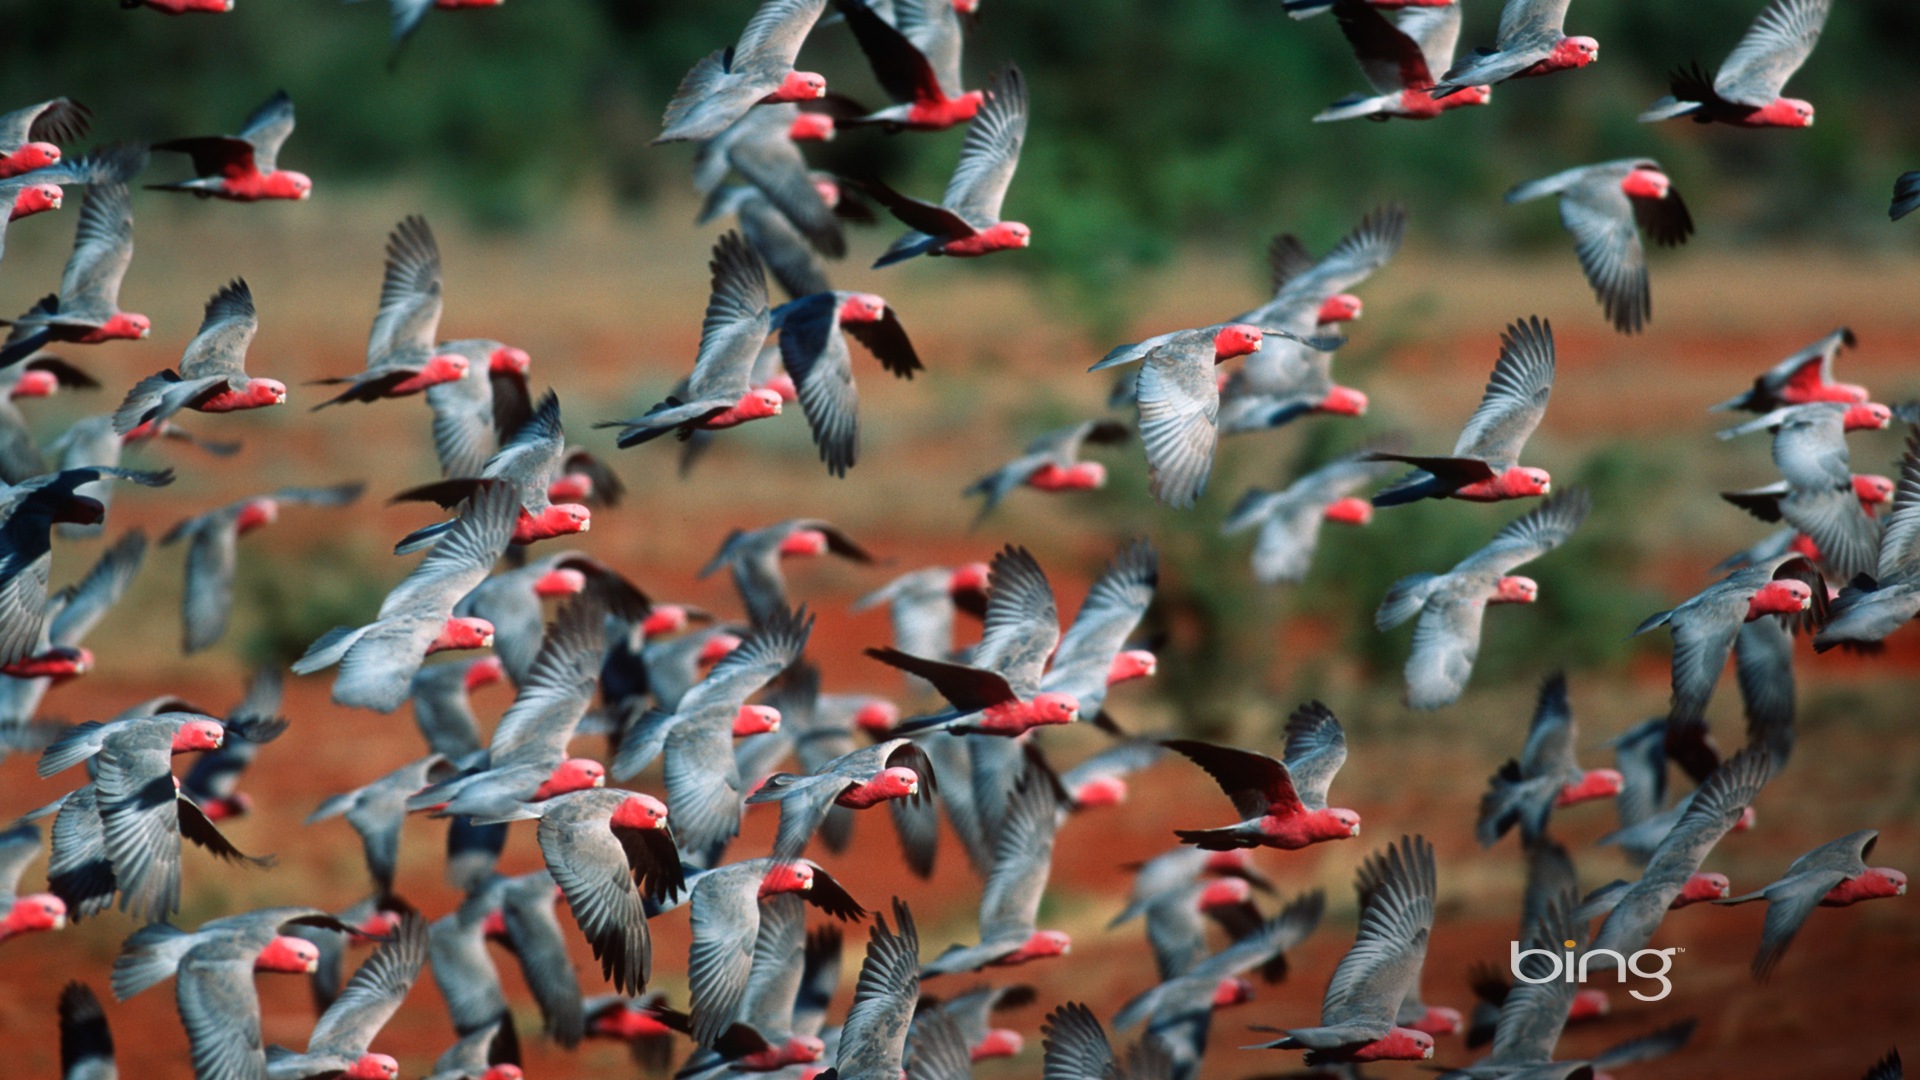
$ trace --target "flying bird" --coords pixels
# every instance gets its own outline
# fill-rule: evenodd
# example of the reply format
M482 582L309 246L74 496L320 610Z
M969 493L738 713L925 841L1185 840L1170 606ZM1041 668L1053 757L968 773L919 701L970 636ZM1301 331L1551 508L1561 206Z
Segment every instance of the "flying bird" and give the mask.
M665 110L662 131L652 144L712 138L758 105L813 100L825 96L828 84L822 75L793 69L797 55L826 5L826 0L763 0L734 45L703 57L685 76Z
M154 144L152 149L187 154L192 158L196 179L147 186L152 190L189 192L199 197L248 202L270 199L304 200L310 197L313 182L305 173L277 169L277 155L294 129L295 116L292 98L283 89L253 112L236 136L221 135L175 139Z
M1783 360L1755 379L1751 389L1712 407L1712 411L1736 410L1764 414L1789 406L1824 401L1863 404L1870 402L1872 396L1864 386L1836 382L1833 377L1833 363L1843 349L1857 347L1858 342L1852 330L1843 326Z
M1490 103L1491 87L1471 86L1437 100L1431 95L1440 74L1452 68L1462 20L1462 6L1454 3L1407 6L1396 21L1389 21L1377 4L1362 0L1334 0L1331 8L1374 94L1357 94L1342 98L1312 117L1315 123L1361 118L1384 122L1392 118L1433 119L1452 108Z
M364 484L350 483L318 488L287 488L234 502L181 521L161 537L162 546L183 542L187 544L185 583L182 592L183 652L190 654L215 645L225 634L233 609L238 539L277 521L282 506L340 507L351 504L363 492Z
M1233 323L1176 332L1114 350L1087 370L1096 371L1136 361L1143 363L1134 381L1140 432L1149 467L1149 489L1157 501L1176 509L1190 508L1204 492L1212 469L1219 434L1220 382L1214 368L1230 359L1260 352L1267 332L1250 323Z
M530 420L488 459L477 476L448 478L401 492L392 501L432 501L450 510L467 504L484 486L504 485L515 493L521 503L511 542L518 545L587 532L591 525L591 509L578 503L552 503L549 492L559 475L565 455L565 436L558 397L551 389L541 400ZM405 554L428 547L453 530L458 519L417 529L394 545L395 554Z
M1554 809L1618 795L1625 782L1617 769L1581 769L1576 758L1577 729L1568 698L1565 674L1557 672L1543 682L1524 748L1519 759L1509 759L1491 779L1480 805L1476 834L1483 847L1490 847L1517 824L1527 849L1543 840L1550 815Z
M1511 205L1551 195L1557 196L1562 226L1575 238L1577 259L1611 323L1621 333L1640 333L1652 311L1642 231L1658 245L1671 248L1685 243L1694 230L1692 218L1678 191L1657 161L1642 157L1579 167L1515 186L1503 198Z
M58 293L45 297L24 315L0 323L14 328L6 344L0 346L0 367L26 358L49 343L94 344L115 340L138 340L149 336L152 322L144 315L119 309L119 291L133 255L133 224L129 193L122 179L104 179L89 185L81 207L73 249L65 265ZM137 163L112 167L116 176L137 172Z
M366 371L353 376L322 379L318 384L346 386L338 395L316 406L314 410L349 401L369 402L420 393L440 384L458 381L468 376L470 364L465 356L436 347L436 334L443 307L443 280L438 243L423 216L412 215L402 220L389 235L379 306L368 339Z
M1407 705L1419 709L1441 708L1457 701L1471 676L1479 650L1483 622L1489 603L1534 603L1539 595L1536 581L1511 572L1563 545L1587 518L1592 501L1584 489L1572 489L1548 500L1503 527L1489 543L1443 574L1415 573L1392 584L1374 616L1375 629L1388 631L1419 615L1405 669Z
M1891 410L1876 403L1817 402L1779 409L1717 434L1723 440L1766 429L1772 433L1772 457L1784 481L1780 486L1722 494L1728 501L1761 515L1772 513L1807 536L1825 564L1844 580L1874 565L1882 524L1863 509L1859 485L1851 472L1846 436L1849 431L1882 429L1891 423Z
M843 477L857 460L860 438L858 399L847 335L858 338L888 372L905 380L924 368L893 307L882 298L870 293L826 292L792 301L771 312L771 326L780 332L779 345L782 363L795 384L798 400L806 416L822 461L832 475Z
M91 124L93 113L85 106L64 96L11 110L0 115L0 180L60 163L64 155L59 144L74 142L86 136Z
M287 387L279 380L249 377L244 367L245 355L259 327L251 290L244 279L236 278L209 299L200 328L187 346L176 369L168 369L137 382L114 415L114 431L123 436L145 425L162 423L184 408L206 413L223 413L285 404Z
M1279 761L1257 752L1190 740L1168 740L1165 745L1201 766L1227 794L1243 821L1233 826L1202 830L1175 830L1181 841L1209 850L1261 847L1295 850L1316 843L1360 835L1360 815L1349 809L1327 806L1331 782L1346 760L1347 748L1343 727L1330 709L1316 701L1297 708L1287 721L1285 757Z
M1278 492L1250 489L1240 497L1221 525L1221 535L1230 536L1258 529L1252 552L1253 576L1261 585L1297 584L1306 579L1319 545L1322 525L1330 523L1353 526L1368 525L1374 513L1370 501L1354 494L1390 476L1398 467L1394 463L1368 460L1369 449L1347 454L1303 475Z
M1599 58L1599 42L1590 36L1567 36L1564 31L1565 19L1571 0L1504 0L1494 49L1477 49L1474 56L1445 72L1431 96L1437 100L1477 86L1488 86L1515 78L1540 76L1559 71L1585 67Z
M1768 904L1761 945L1751 967L1756 980L1764 981L1770 976L1800 928L1816 907L1838 907L1873 899L1904 895L1908 886L1907 874L1897 869L1867 866L1880 833L1866 828L1819 846L1794 860L1780 879L1758 891L1714 901L1719 904L1736 905L1764 899Z
M972 120L954 172L940 204L936 205L902 194L874 179L857 185L911 230L896 240L873 266L878 269L919 255L975 257L1030 245L1031 229L1021 222L1002 220L1002 204L1018 164L1028 125L1028 98L1025 80L1018 67L1008 63L996 71L987 85L986 100Z
M984 498L975 524L984 518L1011 492L1023 485L1044 492L1096 490L1105 486L1107 469L1100 462L1080 460L1080 451L1085 444L1108 445L1126 441L1131 435L1123 424L1109 420L1091 420L1048 432L1032 440L1019 457L978 479L961 493L967 496L980 495Z
M939 131L973 119L986 98L980 90L963 90L961 63L963 44L960 8L971 0L893 0L891 18L885 18L864 0L834 0L868 60L878 81L894 104L882 110L842 121L848 124L881 124L889 130Z
M1655 122L1686 116L1698 123L1724 123L1738 126L1804 128L1813 126L1815 108L1810 102L1781 96L1782 88L1812 54L1832 7L1832 0L1771 0L1710 80L1697 63L1670 75L1671 92L1639 116L1640 122Z

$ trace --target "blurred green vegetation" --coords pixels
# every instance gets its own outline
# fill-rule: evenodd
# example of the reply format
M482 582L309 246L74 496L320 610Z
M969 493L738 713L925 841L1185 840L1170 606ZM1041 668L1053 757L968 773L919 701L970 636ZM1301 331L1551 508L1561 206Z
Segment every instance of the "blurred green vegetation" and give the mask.
M1837 6L1818 51L1788 91L1817 102L1820 123L1810 132L1755 132L1635 123L1635 114L1664 91L1664 72L1691 60L1717 64L1762 6L1761 0L1574 3L1568 29L1600 38L1603 58L1588 70L1500 87L1492 107L1462 110L1433 122L1309 124L1318 107L1365 85L1331 16L1295 24L1274 0L1078 0L1070 4L987 0L967 61L975 84L1000 60L1020 61L1033 84L1034 125L1007 212L1035 226L1037 245L999 270L1033 274L1061 287L1096 325L1116 318L1129 270L1168 258L1180 241L1229 238L1242 246L1284 224L1324 244L1374 200L1407 200L1428 240L1460 245L1539 240L1554 235L1552 215L1499 213L1498 195L1514 182L1585 161L1652 153L1667 165L1717 240L1872 236L1894 174L1920 164L1920 134L1909 121L1920 6L1900 0L1857 0ZM8 6L0 101L17 104L65 93L94 107L101 140L230 131L276 87L292 91L301 122L284 162L319 177L320 200L350 184L424 184L483 224L524 228L593 190L635 205L686 183L688 150L646 147L670 92L696 58L733 40L755 6L752 0L526 0L476 12L432 12L389 72L385 4L308 0L242 0L229 15L168 18L99 0ZM829 169L882 175L907 191L938 193L961 136L848 133L815 155ZM871 102L881 96L843 26L818 27L801 58L839 89ZM1492 0L1468 0L1463 47L1490 43L1498 12Z

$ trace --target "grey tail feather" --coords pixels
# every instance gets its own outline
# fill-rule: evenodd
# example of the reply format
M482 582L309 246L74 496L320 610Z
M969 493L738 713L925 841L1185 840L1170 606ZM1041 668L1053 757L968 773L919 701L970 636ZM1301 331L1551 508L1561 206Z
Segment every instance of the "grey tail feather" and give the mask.
M1397 581L1390 587L1375 616L1375 627L1381 630L1389 630L1402 624L1415 616L1425 605L1431 584L1439 575L1423 572L1405 576Z
M1669 609L1655 614L1649 617L1636 627L1631 636L1638 636L1667 623L1673 614L1673 610Z
M88 734L102 726L100 722L88 721L76 725L43 751L36 768L37 775L44 778L52 776L78 763L91 755L93 751L86 741Z
M359 639L371 628L370 624L362 627L335 627L318 638L301 657L293 663L290 669L293 674L309 674L339 662Z
M939 242L936 238L915 232L910 232L896 241L873 265L873 269L883 268L929 252Z
M1658 122L1691 114L1703 107L1701 102L1683 101L1673 96L1666 96L1658 100L1638 117L1639 122L1646 123Z
M1379 98L1371 95L1354 94L1340 99L1330 105L1311 118L1314 123L1331 122L1371 116L1377 114L1383 109Z
M112 423L116 433L125 434L148 420L152 412L162 406L167 390L179 381L169 372L161 372L140 380L132 389L114 414Z

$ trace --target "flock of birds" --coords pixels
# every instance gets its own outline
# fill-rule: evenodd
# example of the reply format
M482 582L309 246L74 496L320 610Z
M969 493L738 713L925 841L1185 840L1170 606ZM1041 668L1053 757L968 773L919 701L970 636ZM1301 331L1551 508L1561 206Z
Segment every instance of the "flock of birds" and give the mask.
M1361 815L1330 801L1349 743L1334 711L1315 701L1292 713L1281 757L1214 743L1126 735L1104 709L1111 687L1156 673L1155 653L1134 643L1157 586L1157 555L1145 539L1120 548L1065 629L1045 571L1011 544L985 564L913 569L860 602L890 612L895 640L866 654L902 672L913 718L885 697L826 693L808 654L814 619L789 600L782 560L871 555L828 521L796 519L729 535L701 576L726 570L740 593L741 621L651 600L612 566L533 544L584 532L622 493L612 468L567 440L557 395L532 393L528 353L497 340L440 341L441 256L423 217L393 229L364 371L335 379L330 405L424 396L442 480L401 493L450 515L399 540L396 553L427 552L364 625L328 631L290 669L301 676L334 667L333 701L386 714L410 702L426 753L318 806L308 825L342 818L361 838L372 893L346 910L270 907L180 928L183 840L230 862L259 862L225 839L218 824L253 807L239 783L251 759L285 730L279 670L264 670L224 719L162 696L108 720L65 726L34 719L48 688L92 666L82 642L139 573L148 542L129 531L71 588L48 591L55 544L100 535L113 482L165 486L174 474L121 467L121 451L158 438L236 453L180 428L179 416L283 405L289 389L244 365L259 319L245 280L220 288L176 367L137 381L118 408L39 446L16 403L94 380L44 349L147 337L151 321L118 305L132 250L131 184L153 150L186 156L194 176L152 188L234 201L307 198L312 180L277 164L295 122L284 92L259 108L238 133L63 155L90 127L86 108L62 98L0 116L0 189L16 218L60 207L64 185L85 186L74 249L58 288L7 325L0 449L0 681L7 750L39 750L38 774L84 781L0 835L0 940L119 909L138 924L114 960L110 990L121 1000L171 980L196 1075L206 1080L396 1077L378 1035L429 965L453 1025L435 1080L520 1078L518 1033L488 943L516 957L554 1043L619 1039L645 1067L694 1078L748 1070L801 1080L953 1080L1023 1044L992 1017L1035 996L1017 984L926 994L927 980L1063 957L1072 942L1041 919L1057 829L1128 796L1128 776L1173 754L1204 770L1233 811L1179 808L1176 846L1141 865L1118 924L1142 918L1159 980L1110 1020L1145 1034L1119 1054L1091 1009L1068 1001L1046 1016L1043 1074L1051 1080L1188 1080L1198 1074L1215 1011L1245 1002L1323 918L1317 889L1262 912L1254 848L1290 850L1359 836ZM1351 1077L1363 1062L1430 1059L1442 1037L1491 1048L1452 1077L1580 1080L1681 1049L1693 1022L1666 1026L1586 1060L1555 1059L1562 1027L1606 1013L1606 990L1543 973L1539 957L1632 976L1668 910L1697 902L1770 905L1753 972L1765 979L1814 910L1905 893L1904 873L1867 864L1877 833L1865 828L1808 851L1765 888L1741 895L1702 865L1723 835L1753 825L1752 805L1794 746L1793 640L1869 649L1920 612L1920 427L1893 479L1850 472L1847 433L1888 427L1897 413L1832 375L1844 328L1781 362L1720 408L1755 414L1722 437L1768 431L1780 482L1725 497L1780 529L1723 564L1725 578L1639 627L1673 634L1673 708L1613 740L1616 768L1583 768L1564 677L1546 681L1522 750L1490 778L1475 833L1485 847L1517 832L1529 874L1515 969L1478 971L1471 1016L1420 997L1438 880L1431 843L1404 835L1360 861L1356 940L1331 975L1320 1018L1281 1016L1264 1047L1305 1051L1309 1068ZM845 253L838 219L871 201L908 227L877 264L1020 249L1032 233L1001 215L1027 131L1028 91L1016 65L964 89L961 43L976 0L833 0L893 102L869 111L792 65L828 0L765 0L736 43L698 61L667 108L661 141L695 141L705 218L738 219L712 250L712 288L694 369L664 402L616 426L621 448L677 434L685 468L726 429L799 405L834 476L856 465L860 433L849 335L903 379L923 366L895 310L879 295L833 290L820 257ZM1426 499L1541 500L1458 565L1396 581L1375 615L1380 630L1414 622L1405 700L1419 710L1455 703L1470 680L1488 604L1533 602L1539 587L1514 571L1565 543L1594 507L1521 459L1555 382L1553 329L1528 317L1506 328L1484 396L1446 454L1383 441L1235 505L1225 531L1254 532L1253 577L1273 585L1305 577L1323 524L1366 525L1375 511ZM1387 206L1320 259L1289 235L1272 244L1273 299L1234 318L1114 348L1093 370L1137 364L1112 395L1135 410L1157 500L1186 508L1205 490L1218 437L1366 410L1366 394L1331 380L1339 327L1362 313L1352 290L1395 255L1408 219ZM1457 105L1488 105L1493 84L1592 64L1599 43L1562 32L1568 0L1507 0L1494 48L1454 62L1462 6L1442 0L1284 0L1296 17L1331 11L1374 87L1314 118L1432 118ZM1553 195L1609 321L1633 333L1650 314L1643 231L1660 245L1684 241L1693 221L1657 161L1634 159L1572 169L1513 189L1510 203ZM912 872L932 873L944 818L982 885L978 941L924 956L912 911L899 897L875 915L849 1013L829 1023L845 924L870 911L805 852L849 849L860 812L884 806ZM1772 0L1712 80L1692 67L1643 118L1803 128L1814 109L1779 92L1812 51L1831 0ZM292 507L339 508L362 494L351 484L248 496L181 522L160 541L187 546L183 650L217 645L232 615L238 540ZM799 147L847 126L937 130L970 125L940 202L810 171ZM1099 418L1046 434L969 489L990 510L1020 488L1063 493L1102 487L1107 473L1083 448L1129 440L1129 425ZM1586 893L1549 825L1556 808L1614 798L1622 827L1607 837L1642 873ZM448 819L445 873L465 901L430 920L393 890L403 821L413 812ZM320 1012L305 1050L263 1045L258 972L307 974ZM115 1075L105 1009L78 982L59 998L66 1077ZM649 921L684 904L692 925L683 1008L653 991ZM1731 654L1750 725L1744 749L1721 756L1705 710ZM1064 772L1050 766L1039 728L1098 724L1112 744ZM528 821L546 869L507 877L495 868L511 828ZM731 852L746 806L779 805L771 852ZM484 740L467 695L505 679L514 702ZM565 942L583 935L613 992L586 997ZM18 893L50 820L48 892ZM399 37L429 9L483 4L393 0ZM609 785L658 763L663 798ZM162 11L228 10L232 0L145 0ZM1920 173L1900 182L1894 217L1920 204ZM607 739L608 764L570 752L582 735ZM955 647L961 614L982 621L976 643ZM430 654L461 649L480 656L423 666ZM1698 787L1669 792L1670 761ZM1900 1076L1897 1051L1868 1076ZM349 979L344 957L373 947ZM767 271L791 299L771 304Z

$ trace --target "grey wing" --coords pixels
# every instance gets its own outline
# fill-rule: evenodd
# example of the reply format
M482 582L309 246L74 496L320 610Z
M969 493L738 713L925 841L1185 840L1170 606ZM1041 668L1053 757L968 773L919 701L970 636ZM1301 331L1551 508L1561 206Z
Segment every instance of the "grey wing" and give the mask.
M547 631L531 667L514 700L497 727L489 744L489 760L491 767L559 761L596 690L606 643L606 607L588 595L569 600Z
M919 1080L971 1080L972 1072L969 1042L955 1017L943 1011L921 1012L911 1026L906 1058L907 1074Z
M203 322L184 352L177 369L183 379L190 380L222 375L232 376L243 373L245 353L258 330L258 319L250 289L244 279L236 278L211 297L205 305Z
M1746 711L1748 742L1766 745L1773 753L1775 769L1784 766L1794 744L1795 684L1792 662L1793 636L1786 623L1779 617L1765 617L1743 623L1736 637L1734 648L1736 676Z
M1502 336L1501 352L1481 402L1459 437L1453 455L1481 457L1497 468L1517 462L1522 447L1543 418L1553 384L1555 369L1555 347L1550 323L1536 316L1509 326Z
M1559 208L1562 224L1575 239L1577 256L1587 278L1611 323L1623 333L1639 332L1651 311L1650 292L1644 247L1637 228L1633 205L1612 171L1592 175L1561 193Z
M689 400L726 399L729 406L749 389L751 369L770 330L766 273L749 245L738 233L728 232L716 244L711 262L712 286L696 362L688 384Z
M1563 545L1583 523L1591 511L1591 497L1584 488L1569 488L1547 498L1527 513L1505 525L1488 544L1452 568L1451 575L1503 575Z
M348 982L341 994L318 1020L309 1043L310 1055L335 1055L357 1059L395 1013L417 979L428 958L428 933L426 923L417 913L406 913L394 938L379 945Z
M1157 351L1149 355L1136 380L1141 439L1149 463L1150 489L1157 501L1174 508L1191 507L1205 489L1211 471L1218 434L1219 393L1211 365Z
M26 868L39 854L41 847L39 827L29 823L22 822L0 833L0 900L4 900L10 905L18 890L19 882Z
M191 655L216 643L225 635L233 605L237 547L236 516L222 513L206 519L193 531L187 554L186 575L183 591L183 651Z
M834 258L845 254L845 244L838 220L815 187L804 156L783 128L736 142L729 149L727 161L818 250ZM749 119L762 110L749 111Z
M781 331L779 343L781 360L795 385L821 459L832 475L841 476L855 463L859 444L858 396L848 346L834 319L834 304L813 305L804 318L789 320ZM831 300L835 294L823 294Z
M994 863L980 902L980 927L982 943L1025 939L1032 934L1049 876L1059 814L1052 778L1030 768L1013 794L994 845Z
M1656 890L1665 897L1660 906L1664 908L1756 797L1771 772L1771 759L1764 749L1750 748L1726 760L1697 792L1687 810L1660 843L1635 891Z
M962 60L964 41L961 23L956 9L951 3L940 0L894 0L894 25L924 56L943 92L950 98L958 98L963 91Z
M676 710L685 717L725 714L728 724L738 706L796 660L804 651L812 631L813 619L804 606L798 611L777 610L773 617L747 635L744 641L713 666L706 676L680 699Z
M74 646L84 639L124 594L143 564L147 546L146 534L136 529L130 531L105 552L79 583L69 591L65 605L52 617L48 631L50 644L58 646Z
M63 273L60 291L61 314L103 321L118 311L118 294L133 254L133 225L128 187L123 183L90 184L83 199L74 246Z
M262 174L276 171L277 153L294 129L295 123L294 104L286 91L281 90L257 109L248 119L237 136L253 144L255 166Z
M894 1080L901 1074L912 1013L919 996L919 940L916 925L905 903L894 900L895 928L889 928L884 917L877 915L840 1041L836 1062L839 1075L846 1080Z
M1490 582L1465 582L1449 577L1447 586L1435 592L1425 605L1416 624L1405 670L1407 705L1419 709L1441 708L1457 701L1470 677L1477 657Z
M1757 980L1764 981L1769 978L1805 921L1819 905L1825 894L1851 876L1845 870L1837 868L1801 871L1765 889L1768 905L1760 944L1752 964L1752 973Z
M971 122L955 170L943 198L943 205L961 215L977 228L999 221L1002 204L1016 169L1028 124L1028 96L1024 78L1019 68L1010 63L997 70L986 87L987 99Z
M497 447L492 419L493 397L486 365L470 364L467 377L431 387L424 393L433 417L432 436L444 477L477 477Z
M121 907L135 918L166 919L178 908L180 884L180 826L176 791L168 760L171 729L157 723L137 732L127 732L107 741L96 756L98 804L107 853L121 890Z
M664 782L666 801L671 813L676 837L686 851L704 855L714 847L730 840L739 833L743 807L742 785L730 750L730 726L682 724L668 738L665 750Z
M1391 260L1404 242L1408 219L1406 210L1397 204L1376 208L1309 270L1292 278L1279 289L1272 305L1287 310L1311 303L1315 308L1328 297L1360 284ZM1457 12L1457 5L1450 5L1433 10L1443 13ZM1436 75L1445 68L1432 68Z
M1501 14L1496 40L1498 48L1504 51L1515 44L1527 44L1543 38L1550 40L1560 36L1571 0L1507 0Z
M1489 1061L1516 1066L1543 1064L1551 1060L1565 1024L1578 984L1561 978L1534 982L1516 978L1501 1006ZM1585 936L1574 914L1578 896L1570 890L1548 900L1542 922L1526 929L1527 947L1560 954L1567 941L1579 942ZM1540 958L1529 955L1521 962L1529 979L1539 979L1540 972L1531 968Z
M575 920L601 963L603 972L624 994L643 991L650 974L651 948L644 905L630 869L627 854L605 817L563 815L542 817L538 832L539 844L548 869L563 892Z
M541 1010L547 1034L560 1046L572 1049L583 1037L584 1017L582 991L556 915L555 881L549 873L537 872L513 880L504 891L502 910L509 937L523 974Z
M1321 1017L1326 1025L1364 1024L1384 1035L1407 992L1417 985L1434 916L1435 881L1432 848L1423 837L1405 837L1396 845L1369 857L1380 868L1371 876L1379 884L1362 908L1356 941L1337 966L1323 1000Z
M442 307L442 279L440 255L435 238L424 217L412 215L402 220L389 235L379 307L370 333L367 356L369 369L397 356L422 363L434 348Z
M1727 101L1756 108L1767 106L1778 98L1786 82L1803 65L1815 47L1832 6L1832 0L1772 0L1722 64L1714 79L1714 92Z
M1142 537L1129 543L1116 554L1090 589L1071 626L1060 639L1052 664L1054 674L1073 672L1075 684L1096 692L1104 690L1105 680L1114 658L1138 626L1152 600L1158 581L1158 556L1150 541Z
M1845 406L1823 403L1789 409L1777 424L1772 445L1773 461L1783 477L1795 488L1813 490L1844 487L1851 491L1850 458L1844 432Z
M1672 669L1673 717L1685 724L1701 720L1737 637L1740 613L1734 605L1744 606L1745 593L1734 595L1716 593L1709 603L1685 612L1671 622L1673 642Z
M764 0L743 31L734 50L734 69L761 65L781 75L791 67L801 47L826 5L826 0Z
M1564 672L1555 672L1542 684L1521 758L1523 774L1529 777L1558 776L1578 769L1574 745L1575 731Z
M1305 579L1311 567L1324 521L1322 506L1283 497L1278 509L1262 521L1252 552L1252 568L1256 579L1263 584L1296 583Z
M1060 639L1057 603L1045 573L1028 550L1009 546L996 555L990 567L987 608L981 639L970 660L971 666L1001 673L1017 695L1030 696L1039 685L1047 658L1053 653Z
M193 948L182 961L176 979L176 998L181 1020L187 1032L196 1080L266 1080L266 1066L260 1026L260 1006L253 984L253 957L230 945L210 944Z
M443 619L457 601L480 583L506 550L520 511L520 499L510 485L492 484L471 498L451 529L436 542L429 553L387 597L380 608L380 617L434 613Z
M1462 23L1462 7L1458 2L1438 7L1413 7L1405 9L1395 21L1398 29L1417 42L1431 74L1436 79L1452 66Z
M765 1038L774 1039L789 1031L803 974L802 965L794 961L803 954L806 935L804 902L796 895L782 894L768 898L761 906L759 928L755 939L750 974L735 1017L738 1022L749 1024Z
M431 968L437 985L445 999L456 1031L466 1033L474 1031L496 1020L507 1008L497 972L487 949L479 918L467 919L451 913L435 921L429 928Z
M1882 528L1881 523L1863 510L1849 481L1843 485L1815 490L1793 490L1780 500L1781 517L1813 541L1821 556L1821 562L1842 580L1876 569Z
M1111 1045L1097 1017L1084 1005L1069 1001L1049 1014L1043 1027L1043 1080L1116 1080L1118 1075Z
M694 887L691 920L692 940L688 962L689 1005L694 1042L711 1048L739 1015L751 973L760 915L754 888L739 885L740 871L706 879Z
M1881 583L1910 579L1920 572L1920 428L1910 428L1906 450L1902 458L1894 502L1883 528L1876 574Z
M1331 782L1346 760L1347 746L1342 725L1331 709L1316 700L1295 710L1289 717L1285 727L1284 763L1292 776L1295 790L1303 805L1310 810L1325 809Z
M84 105L63 97L41 102L0 115L0 149L11 151L30 141L64 143L83 138L90 126L92 114Z

